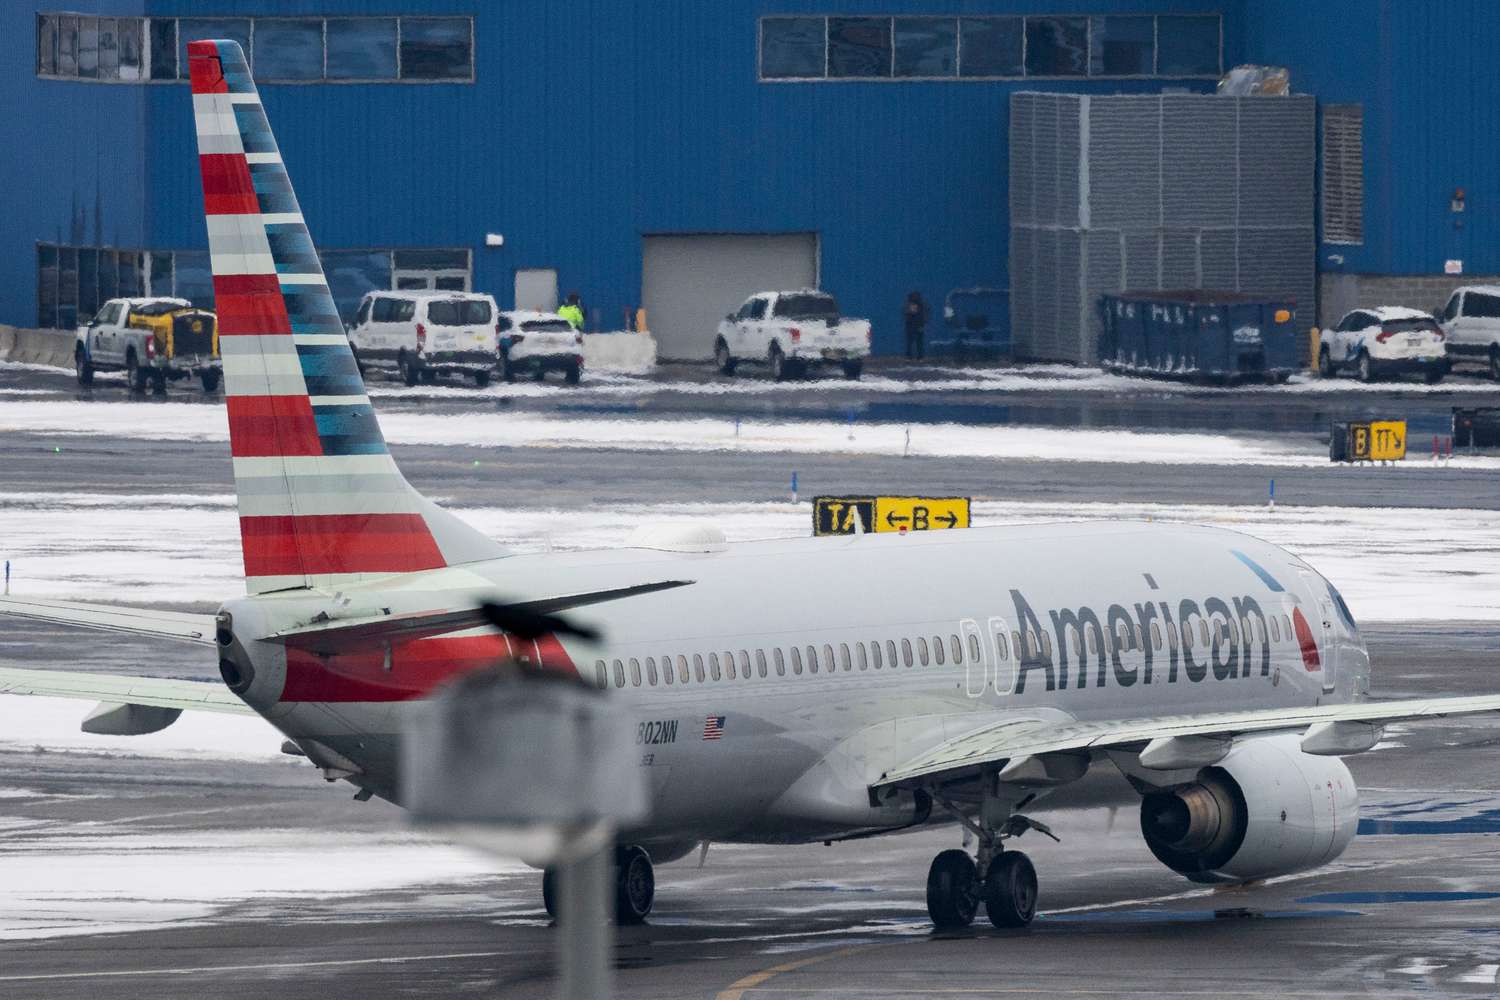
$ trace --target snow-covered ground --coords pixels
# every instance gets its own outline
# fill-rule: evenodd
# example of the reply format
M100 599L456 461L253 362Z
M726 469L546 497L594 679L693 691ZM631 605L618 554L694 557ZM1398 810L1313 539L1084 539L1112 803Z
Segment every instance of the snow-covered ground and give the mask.
M979 502L974 505L974 526L1021 525L1052 521L1120 518L1213 524L1240 530L1285 547L1310 561L1339 586L1358 617L1375 620L1500 620L1500 511L1316 507L1284 507L1097 503ZM40 494L0 494L0 556L12 560L14 594L87 600L127 600L134 603L214 601L243 592L238 531L233 497L84 494L63 498ZM804 536L811 530L810 504L774 503L615 505L599 510L468 508L460 513L477 527L517 551L618 547L642 524L712 522L732 540ZM140 523L170 516L177 545L168 551L136 530Z
M379 415L382 428L389 442L457 447L611 448L625 450L727 451L800 454L817 453L933 456L979 459L1032 459L1049 461L1210 465L1327 466L1326 446L1311 437L1256 438L1198 433L1173 433L947 424L849 423L834 421L770 422L728 419L677 419L519 413L466 413L446 414L394 411ZM228 441L227 417L221 408L169 402L152 406L150 420L141 419L141 410L129 403L0 400L0 432L19 431L67 437L124 437L142 440ZM1464 457L1455 462L1500 465L1500 459Z

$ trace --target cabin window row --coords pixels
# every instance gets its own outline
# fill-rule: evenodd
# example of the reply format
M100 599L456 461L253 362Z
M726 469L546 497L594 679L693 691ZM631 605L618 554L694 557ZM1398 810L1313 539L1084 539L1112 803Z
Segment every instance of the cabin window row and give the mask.
M598 687L631 687L700 683L846 672L930 666L961 665L980 662L981 650L979 638L971 634L964 639L955 634L861 642L782 647L689 654L620 658L595 661L595 679Z

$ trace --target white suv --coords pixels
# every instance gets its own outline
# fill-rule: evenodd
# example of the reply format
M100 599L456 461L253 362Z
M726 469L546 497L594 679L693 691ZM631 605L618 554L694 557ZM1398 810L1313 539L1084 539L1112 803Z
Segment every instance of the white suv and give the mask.
M384 291L366 293L347 333L362 374L367 368L399 373L408 386L432 381L437 374L470 375L479 386L487 385L498 360L498 310L493 298L485 294L457 292L420 292Z
M1448 371L1446 337L1434 317L1427 313L1403 307L1378 307L1352 310L1332 329L1324 331L1320 338L1318 369L1321 377L1331 378L1341 370L1353 370L1360 380L1368 382L1382 375L1420 372L1428 383L1437 383Z
M1478 363L1486 365L1491 378L1500 380L1500 286L1465 286L1454 291L1442 313L1442 328L1446 334L1449 355L1455 363Z
M583 335L564 318L556 313L529 311L501 312L498 326L501 367L505 381L513 381L517 373L530 373L540 382L548 371L560 371L568 384L577 384L580 380L583 364Z

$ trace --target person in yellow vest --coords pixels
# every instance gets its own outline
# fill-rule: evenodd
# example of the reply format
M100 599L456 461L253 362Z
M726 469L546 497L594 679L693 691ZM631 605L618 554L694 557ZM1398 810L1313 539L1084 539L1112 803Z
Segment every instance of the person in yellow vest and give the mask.
M569 322L577 330L581 330L584 323L584 313L581 306L579 294L575 291L569 293L566 303L558 309L558 315Z

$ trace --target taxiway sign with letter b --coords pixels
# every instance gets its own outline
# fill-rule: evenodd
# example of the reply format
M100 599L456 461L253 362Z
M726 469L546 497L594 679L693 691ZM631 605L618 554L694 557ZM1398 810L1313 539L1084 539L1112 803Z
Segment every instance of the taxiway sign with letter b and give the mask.
M856 497L819 497L814 499L814 535L853 534L859 532L890 532L944 530L970 527L970 499L950 497L860 496Z

